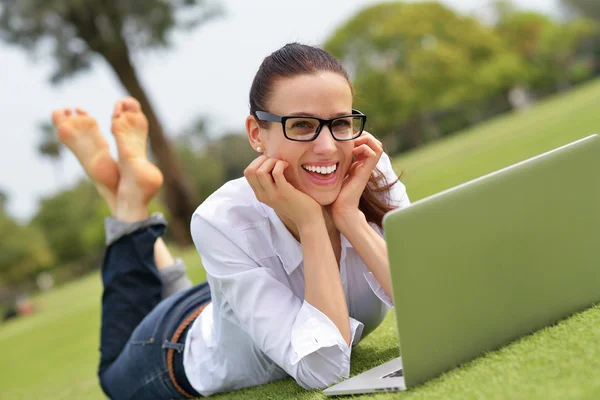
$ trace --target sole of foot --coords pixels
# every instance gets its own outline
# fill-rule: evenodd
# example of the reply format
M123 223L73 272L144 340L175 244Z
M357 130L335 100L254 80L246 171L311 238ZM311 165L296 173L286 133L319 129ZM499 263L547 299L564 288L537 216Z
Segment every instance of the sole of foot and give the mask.
M52 121L58 133L59 140L68 148L72 151L83 167L87 175L93 180L95 184L105 189L111 193L116 194L119 182L119 172L117 162L111 157L109 146L102 135L95 119L89 116L85 110L76 107L75 112L70 109L61 109L55 110L52 114Z
M131 97L127 97L116 103L112 119L112 132L117 143L119 169L120 173L120 180L117 197L132 203L139 203L145 205L154 197L162 185L163 181L163 176L159 169L147 159L148 133L148 122L138 101Z

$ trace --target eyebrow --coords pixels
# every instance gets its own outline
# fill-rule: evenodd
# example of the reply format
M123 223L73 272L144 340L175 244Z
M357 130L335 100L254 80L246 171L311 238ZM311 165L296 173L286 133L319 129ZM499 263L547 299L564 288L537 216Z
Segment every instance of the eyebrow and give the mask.
M317 117L310 113L300 111L302 112L295 112L285 115L294 116L307 116ZM334 114L335 115L331 118L335 118L341 116L352 115L352 111L348 112L341 112Z

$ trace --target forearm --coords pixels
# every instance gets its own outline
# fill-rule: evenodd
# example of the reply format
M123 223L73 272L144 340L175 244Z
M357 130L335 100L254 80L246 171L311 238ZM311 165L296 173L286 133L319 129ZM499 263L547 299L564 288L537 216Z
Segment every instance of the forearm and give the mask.
M367 267L373 274L382 287L389 299L393 300L387 245L385 241L368 223L363 213L357 210L357 213L346 217L338 221L338 228L342 233L346 237Z
M304 261L305 287L305 300L324 314L335 324L345 341L349 346L351 341L351 333L348 310L340 275L333 249L327 231L324 220L320 219L303 228L299 229Z

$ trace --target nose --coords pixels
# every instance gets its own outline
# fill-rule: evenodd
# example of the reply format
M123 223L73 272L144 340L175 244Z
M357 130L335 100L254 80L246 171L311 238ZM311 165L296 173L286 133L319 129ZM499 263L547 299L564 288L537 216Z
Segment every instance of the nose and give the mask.
M337 149L336 142L334 139L328 126L324 126L318 136L314 141L313 152L318 155L329 156L334 155Z

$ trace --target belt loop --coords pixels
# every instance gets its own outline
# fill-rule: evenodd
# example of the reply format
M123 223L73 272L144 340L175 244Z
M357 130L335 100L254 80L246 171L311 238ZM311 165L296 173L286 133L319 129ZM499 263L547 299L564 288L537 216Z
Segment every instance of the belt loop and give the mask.
M180 343L174 343L167 340L165 340L162 346L163 349L173 349L177 351L178 353L182 353L184 349L184 344Z
M210 302L208 302L203 304L193 312L179 325L170 341L165 340L162 347L167 349L167 366L170 378L176 390L186 398L193 399L194 397L186 392L176 381L173 366L173 356L174 350L178 350L181 354L185 345L177 342L183 332Z

